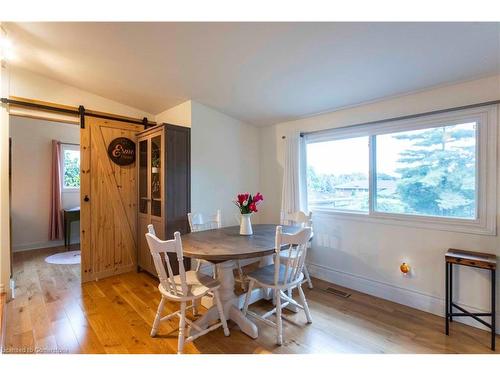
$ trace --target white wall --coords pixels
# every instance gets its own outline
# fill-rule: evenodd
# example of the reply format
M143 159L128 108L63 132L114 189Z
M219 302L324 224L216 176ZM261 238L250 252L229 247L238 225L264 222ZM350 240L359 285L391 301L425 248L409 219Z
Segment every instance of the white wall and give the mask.
M192 101L186 101L174 107L168 109L160 113L155 116L155 120L158 124L165 123L188 127L191 127L192 119Z
M260 162L259 129L223 114L192 100L191 148L192 212L213 213L220 207L224 225L233 225L237 223L238 210L232 201L240 191L254 193L260 189L259 172ZM260 212L254 215L253 222L257 223L260 219Z
M308 260L311 273L320 278L430 312L442 315L444 310L444 251L452 247L499 254L500 236L486 236L413 228L352 220L324 215L313 215L315 238ZM500 99L500 75L449 86L440 87L403 96L280 124L260 130L260 140L262 149L261 164L261 188L264 195L273 198L267 200L263 208L262 221L276 223L279 219L283 170L283 142L281 137L291 131L308 131L339 127L388 118L448 108ZM455 284L457 301L465 306L482 311L490 308L488 271L469 269L460 269ZM409 278L403 277L398 268L402 261L408 262L413 268L413 275Z
M88 109L137 118L147 117L152 120L155 116L152 114L91 93L65 84L42 76L20 68L13 68L10 72L9 96L14 96L73 106L77 106L82 105ZM60 115L54 114L55 118Z
M49 225L51 188L52 148L51 143L53 139L63 142L79 144L79 126L41 120L11 116L10 121L10 132L12 140L12 199L11 204L12 226L12 244L15 251L62 245L63 241L48 241ZM77 192L62 192L62 199L63 208L75 207L80 205L80 195L78 190ZM72 243L79 243L79 223L75 222L72 226Z

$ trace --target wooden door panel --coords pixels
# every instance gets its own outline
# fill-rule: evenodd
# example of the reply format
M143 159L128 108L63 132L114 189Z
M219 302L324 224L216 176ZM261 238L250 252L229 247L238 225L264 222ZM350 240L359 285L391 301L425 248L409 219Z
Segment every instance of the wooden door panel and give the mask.
M82 175L82 189L85 185L85 191L82 190L82 215L89 215L82 223L82 232L85 231L85 244L82 240L82 280L86 281L130 271L136 267L137 208L136 163L126 166L119 166L110 160L107 153L108 146L113 139L120 137L135 139L135 134L143 127L136 125L90 117L86 117L85 127L82 131L82 165L90 167L88 172ZM88 203L83 199L86 194L89 198ZM83 144L84 134L86 133L85 145Z
M91 218L91 214L90 205L88 200L90 195L91 187L90 188L91 180L90 171L91 167L90 132L87 126L86 128L80 130L80 152L81 156L80 165L80 208L81 212L80 219L80 235L81 257L81 278L82 282L92 280L93 268L93 255L91 251L91 238L90 234Z

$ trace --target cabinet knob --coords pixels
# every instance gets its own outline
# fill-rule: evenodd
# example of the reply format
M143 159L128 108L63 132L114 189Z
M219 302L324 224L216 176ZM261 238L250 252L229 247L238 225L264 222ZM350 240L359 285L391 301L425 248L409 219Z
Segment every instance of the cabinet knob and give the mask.
M89 202L90 198L89 199L88 195L85 195L84 199L82 199L86 202Z

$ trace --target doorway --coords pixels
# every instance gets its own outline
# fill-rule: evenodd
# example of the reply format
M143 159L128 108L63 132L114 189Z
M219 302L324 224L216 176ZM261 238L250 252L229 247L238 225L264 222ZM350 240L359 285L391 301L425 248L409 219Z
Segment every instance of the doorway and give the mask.
M137 196L135 154L135 136L145 127L157 124L143 120L89 110L81 106L77 108L19 98L10 100L8 104L72 114L65 118L57 119L11 113L12 155L14 176L11 190L14 197L11 213L13 233L12 253L43 249L49 251L60 250L61 254L54 258L46 259L47 264L74 264L78 254L81 267L78 276L81 283L135 270L137 265L136 256L136 236ZM37 165L47 155L47 150L31 146L32 138L40 132L46 145L50 139L53 150L56 142L60 161L56 163L52 152L52 159L44 165ZM52 130L70 129L73 134L71 141L61 141L43 126L52 124ZM21 222L27 212L35 216L31 221ZM81 252L68 260L68 250ZM60 197L59 207L54 209L54 196ZM36 207L40 201L46 210L37 212ZM116 157L115 151L126 152L126 156ZM49 174L60 176L56 184ZM28 176L27 181L18 181L18 176ZM40 184L48 179L48 183L43 190ZM27 204L28 197L33 198L33 204ZM23 133L23 122L28 124ZM38 240L31 239L37 232ZM75 227L75 222L80 224L80 228ZM50 238L44 237L48 231ZM54 225L60 219L62 223ZM60 165L60 169L53 166Z
M79 125L11 115L9 120L11 141L11 227L12 276L14 283L13 298L21 298L27 295L31 297L40 295L44 302L61 298L61 293L81 286L80 262L80 130Z

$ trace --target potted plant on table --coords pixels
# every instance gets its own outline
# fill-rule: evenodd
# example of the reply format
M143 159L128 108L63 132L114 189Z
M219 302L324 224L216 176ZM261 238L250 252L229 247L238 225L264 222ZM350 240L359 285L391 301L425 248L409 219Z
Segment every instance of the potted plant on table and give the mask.
M251 222L251 216L254 212L258 212L257 205L263 200L263 196L258 192L253 196L248 193L242 193L237 195L237 199L234 201L235 205L239 208L241 214L240 225L240 235L252 235L253 233Z

